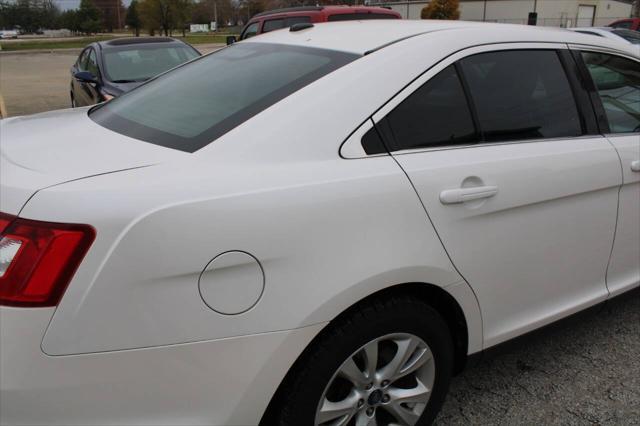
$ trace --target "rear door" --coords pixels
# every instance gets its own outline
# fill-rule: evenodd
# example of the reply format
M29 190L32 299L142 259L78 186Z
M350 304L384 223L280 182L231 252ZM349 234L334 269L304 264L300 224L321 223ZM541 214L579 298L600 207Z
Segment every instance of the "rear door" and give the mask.
M394 157L410 178L452 261L474 290L482 310L485 347L494 345L605 299L608 295L605 277L615 231L618 190L621 180L618 156L606 139L596 134L594 114L582 115L579 104L589 104L587 95L575 78L568 79L564 69L576 70L565 44L515 44L478 47L457 54L428 71L373 117Z
M594 83L595 94L594 101L601 111L607 138L613 145L619 154L622 168L623 184L620 189L618 219L614 246L607 275L607 284L612 296L640 285L640 60L613 53L583 50L579 55Z

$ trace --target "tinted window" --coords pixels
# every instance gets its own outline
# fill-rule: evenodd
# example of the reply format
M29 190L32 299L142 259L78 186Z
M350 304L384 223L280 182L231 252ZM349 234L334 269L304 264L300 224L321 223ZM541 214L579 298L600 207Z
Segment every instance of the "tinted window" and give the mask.
M294 16L286 19L286 26L289 27L295 24L302 23L310 23L311 21L311 17L307 16Z
M382 128L387 130L391 150L396 150L445 145L469 143L477 140L476 134L469 106L457 73L453 66L449 66L427 82L408 97L391 112L387 116Z
M584 52L582 56L593 79L603 104L611 132L616 133L627 133L640 131L640 63L619 57L605 54Z
M268 20L264 22L262 32L264 33L279 29L284 28L285 24L284 19L280 18L282 19L278 19Z
M499 141L565 137L576 136L582 134L581 121L569 82L556 52L549 50L529 50L525 51L507 51L479 54L463 59L461 63L478 116L481 130L486 141Z
M357 55L314 48L257 43L239 43L203 57L175 70L169 72L91 111L90 116L96 122L108 128L131 137L159 145L191 152L201 148L233 128L299 89L357 58Z
M82 52L77 61L76 65L80 71L86 71L86 62L88 55L90 49L87 49Z
M115 50L115 49L103 51L103 61L106 74L110 81L117 82L144 81L194 58L199 56L194 50L186 46L158 46L150 43L149 45Z
M632 26L632 22L630 21L622 21L624 22L619 22L612 25L612 27L617 28L631 28Z
M257 35L259 25L259 21L251 24L246 28L241 37L242 40L247 39L256 35Z
M99 76L99 72L97 62L97 57L94 49L90 49L90 51L87 60L86 66L86 70L90 72L95 76Z
M328 16L328 21L340 21L357 20L380 19L397 19L397 16L390 14L366 13L346 13L344 14L336 14Z

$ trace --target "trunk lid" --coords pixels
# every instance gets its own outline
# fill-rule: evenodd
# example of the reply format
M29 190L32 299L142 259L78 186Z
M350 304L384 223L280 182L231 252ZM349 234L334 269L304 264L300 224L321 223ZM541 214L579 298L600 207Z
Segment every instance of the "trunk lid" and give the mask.
M89 107L72 110L63 110L29 116L0 120L0 212L17 215L32 195L39 190L66 182L92 176L152 165L189 154L140 141L124 136L102 127L91 120L87 114Z

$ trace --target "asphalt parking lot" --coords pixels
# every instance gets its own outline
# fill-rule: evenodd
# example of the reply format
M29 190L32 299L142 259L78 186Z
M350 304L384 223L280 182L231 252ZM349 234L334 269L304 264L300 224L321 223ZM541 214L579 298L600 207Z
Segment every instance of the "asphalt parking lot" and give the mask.
M462 425L472 424L495 425L640 425L640 292L636 291L630 296L615 302L600 311L537 334L532 338L497 355L489 356L454 379L446 404L437 421L437 425ZM69 107L69 68L78 56L78 51L52 53L0 54L0 92L3 96L10 116L28 114ZM220 45L198 46L205 53L217 49Z
M70 107L69 85L70 81L70 69L81 49L71 49L66 51L40 52L0 53L0 92L3 96L9 116L15 116L35 113ZM223 45L215 44L196 45L199 51L204 54L219 49Z
M438 425L597 425L640 425L640 292L635 290L632 294L610 304L601 311L587 314L538 333L534 337L509 348L499 355L489 356L454 379L447 401L437 421Z

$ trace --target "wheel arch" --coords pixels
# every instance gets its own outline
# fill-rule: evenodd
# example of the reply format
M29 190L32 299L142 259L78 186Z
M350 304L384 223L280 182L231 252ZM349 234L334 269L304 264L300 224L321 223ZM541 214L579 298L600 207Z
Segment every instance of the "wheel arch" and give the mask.
M454 343L455 352L454 357L454 374L461 372L465 366L470 344L469 329L469 319L457 298L444 288L429 283L411 282L390 286L370 294L352 304L338 315L322 329L298 356L295 363L291 366L272 397L260 421L260 426L270 426L275 412L278 408L284 395L283 389L291 378L292 374L297 370L299 362L329 328L335 322L354 311L360 304L372 301L374 299L383 298L400 295L410 295L423 301L438 312L447 324ZM464 282L460 285L468 286Z

